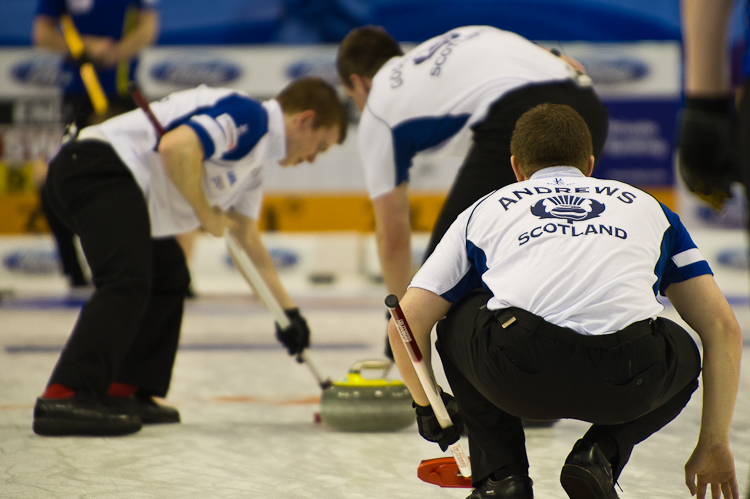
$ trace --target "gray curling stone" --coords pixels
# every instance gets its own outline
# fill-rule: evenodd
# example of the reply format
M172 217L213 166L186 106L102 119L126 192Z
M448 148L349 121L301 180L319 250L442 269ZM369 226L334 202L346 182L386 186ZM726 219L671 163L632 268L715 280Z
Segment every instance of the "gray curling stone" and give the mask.
M400 430L414 423L416 419L412 403L412 397L407 387L400 380L372 379L362 378L361 371L367 369L387 371L391 366L391 362L387 360L368 360L355 363L351 368L345 380L334 383L322 393L320 409L321 422L334 429L347 432L384 432Z

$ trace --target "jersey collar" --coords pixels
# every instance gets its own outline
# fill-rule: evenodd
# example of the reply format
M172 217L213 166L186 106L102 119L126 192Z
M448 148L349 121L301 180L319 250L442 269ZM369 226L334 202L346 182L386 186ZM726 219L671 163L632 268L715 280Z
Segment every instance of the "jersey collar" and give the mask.
M578 168L567 166L557 166L553 167L546 167L534 173L529 179L538 179L563 176L566 177L586 177Z
M286 142L283 113L281 106L277 101L272 99L262 103L268 114L269 145L267 151L265 160L272 161L278 161L282 159L286 156Z

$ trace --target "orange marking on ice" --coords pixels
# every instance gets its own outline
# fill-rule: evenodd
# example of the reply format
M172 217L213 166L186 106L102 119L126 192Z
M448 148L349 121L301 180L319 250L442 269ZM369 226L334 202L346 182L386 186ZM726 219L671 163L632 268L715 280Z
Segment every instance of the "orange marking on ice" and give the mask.
M299 398L294 398L282 399L278 398L255 396L242 395L238 396L224 396L214 397L211 401L223 403L257 403L269 405L311 405L320 403L320 396L314 396Z

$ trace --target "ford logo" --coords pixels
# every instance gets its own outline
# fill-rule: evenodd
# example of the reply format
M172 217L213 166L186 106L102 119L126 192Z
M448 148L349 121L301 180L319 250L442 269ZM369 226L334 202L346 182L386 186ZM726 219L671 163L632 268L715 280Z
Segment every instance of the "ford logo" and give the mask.
M268 252L271 257L273 263L277 270L289 269L295 267L299 259L297 253L289 249L283 248L269 248ZM227 254L225 257L225 262L229 267L234 268L234 263L231 257Z
M276 268L279 269L285 269L293 267L298 263L298 255L290 249L280 248L270 248L269 253Z
M340 85L338 74L336 69L335 60L331 58L318 57L305 60L300 60L289 65L286 70L287 77L293 80L303 77L318 77L335 86Z
M739 270L746 271L748 268L748 252L746 248L742 247L736 247L734 248L728 248L723 250L717 255L717 259L720 264L726 266Z
M155 81L188 87L193 87L201 84L218 85L230 82L238 78L242 73L240 67L232 62L218 59L203 60L191 59L179 59L160 62L151 67L149 73Z
M11 72L13 79L23 84L29 84L39 86L46 86L50 87L65 86L71 82L72 74L62 71L62 58L54 55L39 55L20 62L11 68Z
M637 81L642 79L649 74L649 66L644 62L639 60L622 57L617 59L588 59L582 58L580 61L586 69L587 73L594 83L599 84L617 84Z
M59 273L59 264L56 251L51 250L29 249L19 250L6 254L3 260L4 267L12 272L27 274L54 274Z

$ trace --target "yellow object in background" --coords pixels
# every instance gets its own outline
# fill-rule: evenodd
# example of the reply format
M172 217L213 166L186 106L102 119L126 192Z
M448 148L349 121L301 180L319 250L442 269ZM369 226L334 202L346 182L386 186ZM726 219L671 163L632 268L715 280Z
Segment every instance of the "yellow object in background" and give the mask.
M108 101L97 76L93 65L89 62L83 62L80 67L80 74L93 106L94 110L97 114L102 115L107 111L108 105ZM84 54L84 46L81 38L72 20L69 15L63 14L60 19L64 38L74 59L79 60Z
M17 194L21 193L32 194L36 193L36 187L33 177L33 170L31 162L27 162L20 164L9 164L5 162L0 162L0 195L11 194Z

